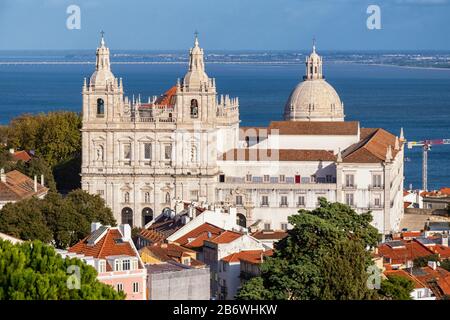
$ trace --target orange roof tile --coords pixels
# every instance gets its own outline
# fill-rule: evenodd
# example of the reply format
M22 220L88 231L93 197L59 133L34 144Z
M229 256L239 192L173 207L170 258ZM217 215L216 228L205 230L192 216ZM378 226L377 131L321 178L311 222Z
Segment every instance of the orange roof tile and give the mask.
M0 200L7 201L17 201L29 198L33 196L40 196L44 195L48 192L48 188L37 183L37 192L34 191L34 180L16 170L14 170L6 173L6 182L0 181Z
M416 289L425 288L427 288L427 286L417 278L404 270L386 270L384 273L387 277L392 276L397 276L405 278L412 281L413 282Z
M318 121L274 121L270 123L268 128L271 134L273 130L277 130L280 135L358 135L359 122L355 121L336 122Z
M357 143L347 148L342 154L344 162L351 163L371 163L382 162L386 160L386 154L389 146L391 146L392 156L394 158L398 152L398 151L394 149L396 137L383 129L379 128L374 130L372 134L369 134L366 138L362 139Z
M109 228L100 240L97 241L94 245L88 244L87 240L89 236L80 241L72 247L67 250L71 252L100 259L106 259L106 257L113 256L123 255L137 257L138 255L129 242L125 241L117 241L118 239L122 239L122 235L120 231L116 229ZM110 266L108 270L108 264L106 269L109 271L111 270Z
M252 234L253 237L259 240L272 240L272 239L276 240L280 240L286 237L287 236L287 232L283 231L257 231Z
M12 158L16 161L22 161L27 162L31 160L31 156L25 151L24 150L20 151L17 151L12 154Z
M171 106L175 105L175 97L177 89L177 88L175 85L168 90L161 96L156 100L155 104L158 105L167 106Z
M219 160L230 161L329 161L331 162L336 160L336 158L332 151L322 150L305 150L275 149L232 149L219 156Z
M212 239L210 239L207 241L217 244L222 244L229 243L241 237L243 234L237 232L231 231L225 231L216 237Z
M216 237L226 230L220 228L208 223L205 223L194 229L178 239L174 241L179 244L187 247L194 248L203 246L204 240L211 239L207 236L210 234L212 239Z
M224 261L230 263L236 263L242 261L243 261L254 264L260 264L263 262L262 257L265 256L272 256L273 254L273 250L247 250L231 254L221 259Z
M418 242L413 240L412 241L398 240L403 243L404 247L392 248L388 243L384 243L378 246L378 254L384 258L390 260L389 264L406 264L407 261L411 261L419 257L423 257L428 256L434 254L431 250Z

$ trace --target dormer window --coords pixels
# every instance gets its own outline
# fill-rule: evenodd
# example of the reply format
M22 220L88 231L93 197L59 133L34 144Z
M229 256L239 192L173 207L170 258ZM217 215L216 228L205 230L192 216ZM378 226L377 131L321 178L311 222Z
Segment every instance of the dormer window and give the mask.
M196 99L192 99L191 101L190 112L191 118L198 118L198 110L199 112L198 105L198 101Z
M130 264L130 260L128 259L124 259L123 262L123 271L127 271L130 270L131 265Z
M99 273L103 273L106 272L106 261L102 260L100 260L98 264L98 271Z
M97 117L103 117L104 115L104 100L100 98L98 99L97 100Z

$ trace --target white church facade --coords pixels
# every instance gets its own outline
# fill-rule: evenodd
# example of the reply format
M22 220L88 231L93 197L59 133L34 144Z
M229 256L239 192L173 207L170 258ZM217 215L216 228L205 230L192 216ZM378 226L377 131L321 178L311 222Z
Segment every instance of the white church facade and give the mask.
M302 208L311 210L317 206L319 197L348 204L358 212L371 211L374 217L373 224L383 235L398 230L403 213L403 164L404 142L403 132L398 137L380 128L362 128L358 121L344 121L344 106L334 88L324 80L322 71L323 61L314 48L306 60L306 75L289 97L284 110L284 121L271 122L268 127L241 127L239 117L239 100L217 92L214 78L210 78L205 72L204 55L197 38L189 54L189 67L186 75L164 94L150 99L147 103L125 97L122 79L116 78L111 71L109 50L103 38L97 52L96 71L83 85L82 166L82 188L88 192L101 195L112 210L118 222L144 227L167 208L175 208L177 201L202 203L206 206L237 207L239 225L259 229L282 230L288 228L288 217Z

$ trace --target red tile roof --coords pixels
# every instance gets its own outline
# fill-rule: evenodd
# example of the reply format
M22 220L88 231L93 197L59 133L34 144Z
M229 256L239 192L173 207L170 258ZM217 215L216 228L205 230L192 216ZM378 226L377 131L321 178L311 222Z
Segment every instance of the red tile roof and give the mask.
M216 237L225 231L225 230L208 223L205 223L194 229L178 239L173 241L183 246L191 248L195 248L202 247L204 241ZM207 237L211 234L211 238Z
M156 243L149 246L142 248L139 252L146 252L152 256L163 262L171 261L175 261L182 264L182 257L190 257L191 266L196 267L200 267L205 265L201 262L195 259L196 255L196 252L187 248L185 248L179 245L171 243L167 244L156 244Z
M242 261L244 261L253 264L261 264L263 261L263 257L270 256L274 255L273 254L273 250L265 250L267 251L261 250L247 250L231 254L221 259L224 261L230 263L236 263Z
M391 146L392 155L393 159L399 151L394 149L396 137L383 129L379 128L375 130L365 138L360 140L360 141L344 150L342 154L343 158L343 162L350 163L374 163L386 161L386 154L389 146Z
M421 273L415 273L413 268L413 273L418 280L426 284L435 294L439 299L443 295L450 295L450 273L444 269L440 267L434 269L428 266L421 268Z
M404 270L386 270L384 273L387 277L392 276L397 276L408 279L409 280L413 282L416 289L425 288L427 288L427 285L426 285L416 277L412 275Z
M336 122L316 121L274 121L270 123L268 128L270 133L274 134L273 130L279 130L279 135L357 135L359 127L359 122L355 121Z
M158 105L167 106L171 106L175 105L175 97L177 89L177 86L173 86L168 90L161 96L156 100L155 104Z
M208 239L208 241L217 244L222 244L229 243L241 237L243 234L237 232L231 231L225 231L216 237L212 239Z
M21 150L23 151L17 151L12 154L12 156L13 160L18 161L22 161L27 162L31 160L31 156L25 151Z
M0 200L5 201L18 201L29 198L33 196L40 196L45 195L49 189L37 183L37 192L34 191L34 180L16 170L6 173L6 182L0 181Z
M404 209L409 208L410 205L411 207L412 202L404 202Z
M230 161L329 161L331 162L336 160L336 157L332 151L322 150L313 150L269 149L232 149L219 156L219 160Z
M67 250L71 252L100 259L106 259L106 257L113 256L123 255L137 257L139 256L132 246L128 241L117 241L118 239L122 239L122 233L117 229L113 228L109 228L106 232L102 237L102 238L92 245L87 242L89 236L80 241L72 247ZM111 272L111 267L107 263L107 270Z
M283 231L258 231L254 233L253 232L252 236L257 239L260 240L280 240L286 237L287 236L287 232Z
M432 255L433 253L430 249L424 246L418 242L413 240L412 241L398 240L403 243L403 247L399 247L395 248L391 247L388 243L384 243L378 246L378 255L390 260L389 264L405 264L409 261L413 261L415 259L420 257L424 257Z

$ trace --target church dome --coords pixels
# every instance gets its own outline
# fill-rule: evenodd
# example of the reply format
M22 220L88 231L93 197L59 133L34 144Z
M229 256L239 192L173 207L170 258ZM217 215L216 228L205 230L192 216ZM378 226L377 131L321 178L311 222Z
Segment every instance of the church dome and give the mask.
M312 54L306 60L306 75L303 81L296 86L292 92L285 106L284 116L285 120L298 121L344 121L344 115L343 105L339 96L334 88L323 78L322 71L322 58L316 53L314 45Z

